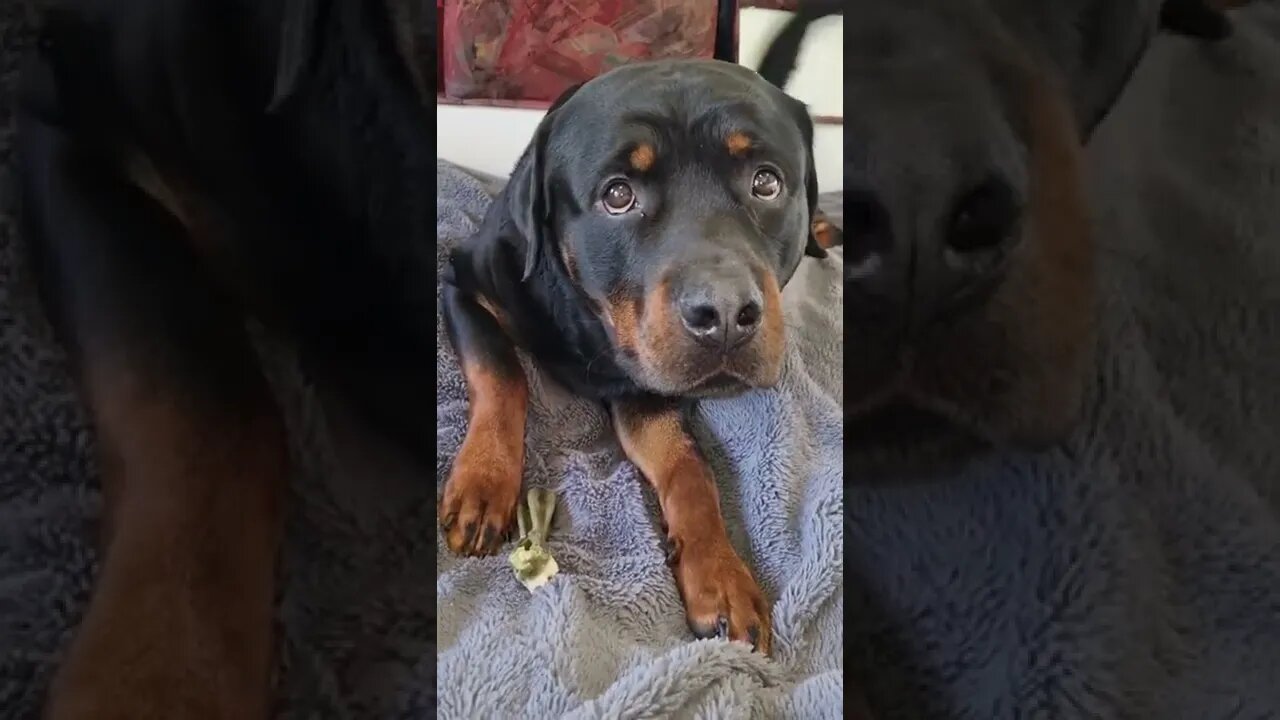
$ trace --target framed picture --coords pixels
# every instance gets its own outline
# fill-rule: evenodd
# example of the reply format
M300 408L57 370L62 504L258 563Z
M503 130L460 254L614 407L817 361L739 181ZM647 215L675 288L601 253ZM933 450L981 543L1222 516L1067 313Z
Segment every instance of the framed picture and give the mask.
M736 0L438 0L440 31L442 101L544 107L568 87L630 62L669 57L715 57L736 60Z

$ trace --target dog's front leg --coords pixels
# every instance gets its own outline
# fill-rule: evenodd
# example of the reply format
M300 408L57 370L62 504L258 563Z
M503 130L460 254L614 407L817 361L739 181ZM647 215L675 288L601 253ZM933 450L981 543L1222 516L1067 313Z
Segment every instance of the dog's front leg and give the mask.
M217 408L191 403L186 389L137 365L117 365L92 361L86 385L98 436L104 491L108 499L104 555L87 612L50 690L48 720L249 720L268 717L272 652L273 575L281 525L281 494L286 466L283 433L273 408L259 403Z
M507 537L515 517L523 472L524 438L528 398L527 381L518 360L513 343L500 324L496 308L481 297L469 295L447 281L442 286L442 309L450 339L464 373L469 400L469 422L466 436L457 455L439 507L439 520L448 546L453 552L468 555L487 555L496 552Z
M287 474L287 450L282 422L233 302L211 281L189 240L189 229L107 160L58 128L23 114L20 118L24 216L45 303L73 362L82 395L95 427L105 501L104 552L88 609L53 682L45 715L52 720L255 720L268 714L272 655L273 578L282 523L281 502Z
M668 544L668 563L672 565L691 629L696 637L720 637L747 642L767 655L771 646L770 608L754 578L728 539L712 474L683 423L683 416L675 403L660 399L635 399L615 402L612 409L615 427L624 451L655 489L661 508Z

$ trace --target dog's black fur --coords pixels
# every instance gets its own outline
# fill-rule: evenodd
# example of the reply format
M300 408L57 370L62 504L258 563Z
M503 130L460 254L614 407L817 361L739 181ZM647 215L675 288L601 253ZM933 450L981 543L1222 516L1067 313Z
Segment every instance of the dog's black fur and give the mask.
M1161 27L1173 33L1210 41L1219 41L1229 37L1233 30L1230 20L1224 12L1206 0L1165 0L1160 15Z

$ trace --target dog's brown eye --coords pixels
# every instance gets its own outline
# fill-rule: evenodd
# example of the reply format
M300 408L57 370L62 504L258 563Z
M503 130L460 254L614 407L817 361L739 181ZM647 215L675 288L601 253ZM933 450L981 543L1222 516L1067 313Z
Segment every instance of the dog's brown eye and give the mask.
M776 198L780 195L782 188L782 182L778 174L771 170L767 169L761 169L756 172L753 178L752 185L752 194L758 198L765 200L771 200Z
M634 207L636 201L634 192L629 184L620 181L611 183L605 190L602 197L603 204L607 212L616 215L626 213Z

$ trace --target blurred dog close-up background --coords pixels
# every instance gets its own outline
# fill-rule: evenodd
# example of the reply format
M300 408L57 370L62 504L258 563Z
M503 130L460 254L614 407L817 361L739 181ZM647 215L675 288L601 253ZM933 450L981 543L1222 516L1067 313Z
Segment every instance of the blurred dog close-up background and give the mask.
M196 720L444 718L1161 719L1280 718L1280 166L1280 0L435 0L85 0L0 0L0 720Z

